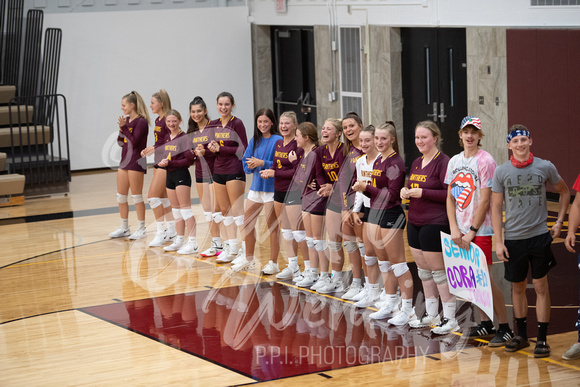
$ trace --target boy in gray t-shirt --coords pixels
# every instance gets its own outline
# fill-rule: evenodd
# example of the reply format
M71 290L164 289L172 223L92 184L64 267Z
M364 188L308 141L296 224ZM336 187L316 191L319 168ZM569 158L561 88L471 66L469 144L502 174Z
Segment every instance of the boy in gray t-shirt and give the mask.
M537 297L536 309L538 325L537 343L534 352L534 357L546 357L550 355L550 348L546 341L551 305L547 277L547 273L556 263L550 247L553 237L557 237L560 233L563 221L570 199L570 194L567 186L551 162L534 157L530 151L532 140L526 127L522 125L513 125L507 138L507 146L513 153L509 161L496 168L492 185L492 222L496 239L496 255L505 262L505 279L512 283L512 295L518 335L504 348L509 352L514 352L529 346L527 331L527 303L526 292L528 271L531 266L533 284ZM551 183L560 196L558 219L550 231L547 226L546 182ZM502 239L502 208L505 201L505 233Z

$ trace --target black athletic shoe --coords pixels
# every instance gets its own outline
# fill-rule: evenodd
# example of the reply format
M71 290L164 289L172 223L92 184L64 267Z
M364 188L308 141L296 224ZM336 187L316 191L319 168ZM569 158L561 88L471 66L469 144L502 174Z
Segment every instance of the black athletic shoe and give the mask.
M480 324L472 328L468 335L469 338L483 337L495 335L496 331L494 327L488 327L482 324Z
M511 329L507 331L505 331L499 330L496 334L495 336L488 344L489 347L499 347L504 345L508 343L514 338L514 334L512 330Z

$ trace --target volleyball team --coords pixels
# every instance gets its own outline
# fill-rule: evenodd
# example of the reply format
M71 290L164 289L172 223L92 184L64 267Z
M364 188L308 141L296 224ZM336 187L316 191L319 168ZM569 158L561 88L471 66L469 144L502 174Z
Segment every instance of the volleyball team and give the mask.
M494 309L499 325L496 330L490 318L481 312L481 323L469 330L468 337L491 337L489 346L505 346L506 351L515 351L528 346L526 319L527 305L521 296L530 264L539 301L547 299L547 315L538 308L538 342L535 357L549 356L550 350L545 338L549 316L549 297L546 274L555 263L550 248L551 239L559 234L570 197L568 189L552 164L538 158L534 165L542 170L529 172L531 136L523 125L511 127L506 146L514 152L511 160L497 168L493 156L481 149L482 126L478 117L464 117L458 132L463 152L451 158L441 152L442 135L434 121L419 122L415 129L415 143L422 156L414 160L407 177L405 163L399 152L396 127L392 121L365 127L359 115L351 111L341 119L327 118L320 131L309 121L298 124L295 112L285 112L278 118L266 107L255 114L253 136L248 143L243 122L232 114L236 102L229 92L221 92L216 100L219 119L209 120L206 102L198 96L190 103L187 132L182 131L180 113L172 109L168 94L162 89L151 97L150 109L155 115L155 145L146 147L150 115L139 93L131 92L122 98L123 117L118 120L122 158L117 174L117 198L122 225L109 236L145 239L145 207L142 192L147 156L154 154L155 163L147 200L156 218L157 232L149 245L182 254L199 254L204 257L216 256L216 263L231 263L232 272L261 269L256 256L256 220L263 209L270 240L270 260L261 270L263 274L294 282L323 294L337 294L360 308L373 307L379 309L369 317L396 325L430 329L435 334L443 335L458 331L455 296L449 291L439 233L447 232L459 247L467 250L472 242L484 251L489 266L492 262L492 235L502 235L502 205L506 206L505 237L495 239L499 258L506 262L506 279L512 283L517 327L517 337L508 324L504 297L491 276ZM188 168L195 163L195 185L212 237L211 247L200 253L196 240L196 223L191 206L191 177ZM540 188L533 206L513 204L514 176L526 170L528 182L538 174ZM413 304L413 278L405 259L404 228L425 296L425 314L417 317ZM544 182L549 181L560 194L558 222L548 231ZM137 211L138 229L131 234L128 223L128 194L129 188ZM353 278L347 287L344 269L345 253L349 259ZM278 261L282 242L289 262L281 271ZM246 175L252 174L252 182L244 204ZM524 214L527 222L509 221ZM408 201L407 215L402 206L402 200ZM300 270L299 251L303 261Z

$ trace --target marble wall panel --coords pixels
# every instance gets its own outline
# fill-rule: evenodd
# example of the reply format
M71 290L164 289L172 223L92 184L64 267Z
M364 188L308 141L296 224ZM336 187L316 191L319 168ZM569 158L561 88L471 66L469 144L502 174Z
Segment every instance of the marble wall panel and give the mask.
M254 106L258 109L265 107L273 109L273 89L272 66L271 46L270 27L252 24L252 67L254 83Z
M341 112L340 105L339 83L337 53L331 51L329 33L329 26L314 26L315 63L316 90L317 100L317 115L318 127L321 128L325 120L330 117L340 117ZM336 75L336 100L330 102L328 96L331 91L332 78L331 67L331 60L335 60Z

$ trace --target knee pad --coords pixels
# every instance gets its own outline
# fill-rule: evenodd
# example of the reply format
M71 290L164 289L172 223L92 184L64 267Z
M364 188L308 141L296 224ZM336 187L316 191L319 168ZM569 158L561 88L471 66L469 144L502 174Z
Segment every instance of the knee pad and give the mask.
M163 198L162 197L161 202L164 208L166 208L171 207L170 200L167 198Z
M204 216L206 220L208 223L212 221L212 213L210 212L204 212Z
M330 241L329 243L328 241L328 246L331 251L339 252L342 247L342 245L340 242L336 242Z
M310 249L314 249L315 247L315 246L313 238L310 237L306 237L307 248L308 247Z
M365 263L367 266L373 266L375 265L377 261L377 257L372 256L368 256L364 255Z
M445 270L440 270L438 271L432 271L432 277L435 283L438 285L447 283L447 279L446 272Z
M241 215L233 218L235 223L238 227L241 227L244 223L244 215Z
M358 245L356 241L344 241L344 243L343 243L346 250L349 254L354 252L358 249Z
M221 223L224 219L224 218L221 212L216 212L211 214L213 221L217 224Z
M235 221L233 216L227 216L225 217L224 218L224 224L225 226L229 226L233 224L234 222Z
M293 234L291 229L281 229L281 232L283 237L286 241L290 241L294 239Z
M327 245L326 241L322 240L314 240L314 246L316 250L316 251L321 252L327 249L328 245Z
M297 231L292 231L292 234L294 239L298 244L306 239L306 232L303 230L295 230Z
M402 263L399 263L392 265L392 269L395 276L398 277L402 276L404 274L409 270L408 266L406 262Z
M176 221L180 219L182 219L181 210L179 209L172 209L172 213L174 218Z
M362 257L364 257L366 254L366 250L364 244L359 242L358 245L359 250Z
M135 204L144 202L143 195L141 194L137 195L131 195L132 199Z
M418 270L418 274L419 278L423 281L429 281L433 279L433 275L431 270L421 269L423 268L417 268Z
M186 208L180 210L182 216L184 220L187 220L194 216L191 208Z
M391 265L389 261L379 261L378 263L380 271L380 272L385 273L391 270Z
M127 203L128 200L126 199L128 198L127 195L123 195L119 193L116 194L116 199L119 204Z
M152 209L159 207L161 205L162 205L161 199L157 197L151 197L153 198L149 198L148 201L151 208Z

